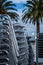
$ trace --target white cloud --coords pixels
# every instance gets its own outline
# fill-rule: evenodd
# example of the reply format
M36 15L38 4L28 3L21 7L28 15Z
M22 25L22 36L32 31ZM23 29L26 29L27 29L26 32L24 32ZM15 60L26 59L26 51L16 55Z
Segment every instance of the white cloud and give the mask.
M25 2L28 0L9 0L14 2L16 3Z

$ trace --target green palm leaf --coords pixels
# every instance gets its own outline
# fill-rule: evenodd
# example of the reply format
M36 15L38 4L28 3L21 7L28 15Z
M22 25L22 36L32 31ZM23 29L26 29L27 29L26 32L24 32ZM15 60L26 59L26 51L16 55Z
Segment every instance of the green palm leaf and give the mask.
M13 6L11 5L16 6L14 3L11 2L13 1L8 1L4 3L3 6Z
M11 1L4 0L0 0L0 14L7 14L12 18L17 21L18 21L19 17L20 16L14 11L16 11L18 10L14 7L17 6ZM12 10L15 12L10 11Z
M6 10L13 10L17 11L18 10L14 8L10 6L11 7L5 7Z
M10 17L13 18L17 21L18 21L19 17L20 16L16 13L14 12L8 12L8 15L12 16Z
M10 4L3 5L3 7L12 6L16 7L14 6L17 6L13 3L8 3Z
M42 11L43 11L43 4L42 4L43 2L42 1L39 2L39 0L32 0L32 1L29 1L29 0L27 2L25 5L28 9L26 9L27 10L27 13L25 12L25 9L22 11L26 13L23 13L23 17L22 17L22 20L26 19L28 17L28 20L29 20L29 18L32 18L28 16L28 14L31 14L30 16L37 17L39 16L41 18L40 16L43 16L43 12ZM38 13L40 13L40 15ZM41 11L41 12L40 11ZM42 12L42 13L41 13ZM27 17L26 17L27 16ZM36 18L35 18L36 19ZM34 21L35 21L35 20Z
M2 6L10 5L12 2L13 1L7 1L3 3Z
M4 4L7 0L0 0L1 1L0 4Z
M42 22L43 14L43 0L28 0L26 4L24 4L27 8L23 10L22 21L26 23L27 23L29 19L30 24L32 21L33 24L37 23L37 28L39 29L39 23ZM38 30L37 30L38 33L40 31Z

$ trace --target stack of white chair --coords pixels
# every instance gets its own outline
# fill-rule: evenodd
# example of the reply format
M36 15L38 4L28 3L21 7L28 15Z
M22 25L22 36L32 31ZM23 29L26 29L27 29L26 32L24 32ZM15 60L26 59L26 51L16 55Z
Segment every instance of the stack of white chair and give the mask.
M13 25L16 37L17 41L17 44L19 48L19 52L18 50L19 54L18 58L17 56L18 60L18 65L28 65L28 57L29 59L28 54L28 46L26 38L24 32L23 28L24 26L18 23L14 23Z
M17 51L19 50L14 47L17 47L17 43L15 38L15 34L13 34L14 32L13 28L10 17L7 15L1 15L0 13L0 65L18 65L18 63L17 56L15 56L19 53Z

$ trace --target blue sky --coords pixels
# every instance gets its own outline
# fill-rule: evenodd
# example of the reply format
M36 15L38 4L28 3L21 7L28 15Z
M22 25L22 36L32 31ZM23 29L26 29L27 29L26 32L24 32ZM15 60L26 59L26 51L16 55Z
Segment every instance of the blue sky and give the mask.
M21 19L22 15L22 11L24 7L24 5L22 4L26 3L27 0L9 0L12 1L17 5L16 7L18 10L18 12L20 16L20 21L19 21L22 25L22 20ZM32 24L27 23L25 26L26 30L26 33L29 35L36 34L36 26L35 26ZM41 32L43 32L43 24L41 24L40 27Z
M21 2L19 3L14 3L16 4L16 8L19 9L23 9L24 7L23 3L24 4L25 3Z
M23 4L26 3L27 0L9 0L12 1L16 4L18 9L23 9L24 8Z
M28 0L9 0L14 2L17 3L26 2Z

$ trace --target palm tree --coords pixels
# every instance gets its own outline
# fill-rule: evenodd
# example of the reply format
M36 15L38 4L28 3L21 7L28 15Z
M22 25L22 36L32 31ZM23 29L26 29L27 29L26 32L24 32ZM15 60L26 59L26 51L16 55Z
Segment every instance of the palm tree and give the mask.
M40 33L40 22L42 22L43 12L43 0L28 0L26 4L25 5L27 8L23 10L23 14L22 18L23 22L27 23L29 19L30 21L29 20L30 24L32 22L34 24L36 24L37 29L37 33Z
M0 0L0 14L8 14L9 16L17 21L18 21L18 17L19 15L14 11L17 11L15 8L16 5L11 1L4 0ZM12 11L13 11L13 12L12 13Z
M23 14L22 18L23 22L27 23L29 19L30 24L32 22L34 24L36 24L37 34L37 39L39 35L38 35L40 32L40 22L42 22L43 14L43 0L28 0L26 4L25 3L26 9L23 10ZM38 44L36 42L36 51L37 49L36 54L36 59L37 65L38 65L38 46L37 48Z

